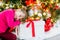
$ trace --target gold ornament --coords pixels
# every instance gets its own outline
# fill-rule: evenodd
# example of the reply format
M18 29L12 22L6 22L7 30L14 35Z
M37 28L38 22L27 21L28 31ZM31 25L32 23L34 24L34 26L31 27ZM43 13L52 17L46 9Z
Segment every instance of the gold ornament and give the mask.
M53 4L54 2L54 0L50 0L50 3Z
M43 16L46 16L47 15L45 11L43 14Z
M0 0L0 6L3 6L3 2L4 1Z
M41 18L39 16L34 19L36 20L40 20Z
M37 14L39 15L37 16L42 17L42 14L40 13Z
M56 0L56 3L60 2L58 1L60 0Z
M6 4L6 8L4 9L9 9L9 4Z
M34 17L29 17L28 19L30 20L34 20Z

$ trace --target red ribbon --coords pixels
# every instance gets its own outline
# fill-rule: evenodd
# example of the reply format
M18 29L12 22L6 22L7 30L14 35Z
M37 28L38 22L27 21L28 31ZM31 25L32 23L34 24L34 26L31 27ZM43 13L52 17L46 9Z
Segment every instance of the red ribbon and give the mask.
M32 28L32 37L35 37L35 33L34 22L32 20L28 20L29 22L26 27L28 28L31 23L32 27L31 25Z

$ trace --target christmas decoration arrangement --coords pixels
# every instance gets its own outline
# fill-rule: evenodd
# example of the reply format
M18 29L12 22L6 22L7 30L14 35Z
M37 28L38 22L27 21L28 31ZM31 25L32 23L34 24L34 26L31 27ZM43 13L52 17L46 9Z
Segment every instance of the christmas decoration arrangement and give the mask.
M39 21L40 19L43 19L43 21L45 21L44 30L45 32L48 32L54 26L54 23L56 23L56 21L60 19L60 0L26 0L24 2L22 2L22 0L9 0L7 1L7 0L5 1L5 0L2 0L0 1L0 12L2 12L4 10L12 8L13 9L21 8L21 12L23 12L26 13L27 16L25 18L21 20L21 22L30 22L27 24L27 28L30 24L32 24L32 35L34 37L36 35L34 34L34 22L33 21ZM23 3L26 3L23 6ZM24 6L25 5L25 6ZM23 14L22 15L23 15Z

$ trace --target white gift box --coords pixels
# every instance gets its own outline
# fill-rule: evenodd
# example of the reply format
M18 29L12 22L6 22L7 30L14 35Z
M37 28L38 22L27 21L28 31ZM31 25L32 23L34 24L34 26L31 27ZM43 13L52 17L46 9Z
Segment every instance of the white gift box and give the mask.
M59 26L60 26L60 20L57 21L57 23L55 23L54 27L52 27L50 31L47 32L44 32L44 24L46 23L43 20L39 20L39 21L33 21L35 26L35 37L32 37L32 30L31 30L31 25L27 28L26 25L30 22L26 22L24 24L20 24L20 26L18 27L18 36L20 39L26 39L27 40L31 39L31 40L37 40L37 39L40 40L40 39L43 40L43 39L46 39L57 35L60 34L60 27ZM58 26L57 28L56 26ZM58 24L58 25L57 24Z
M20 24L18 34L19 32L18 36L19 34L20 39L28 39L26 38L30 39L28 38L34 38L32 36L32 32L31 27L32 29L31 24L27 29L26 25L30 22L27 22L23 24ZM32 21L34 22L35 30L35 37L39 37L43 36L44 28L44 26L45 22L41 20L37 21Z

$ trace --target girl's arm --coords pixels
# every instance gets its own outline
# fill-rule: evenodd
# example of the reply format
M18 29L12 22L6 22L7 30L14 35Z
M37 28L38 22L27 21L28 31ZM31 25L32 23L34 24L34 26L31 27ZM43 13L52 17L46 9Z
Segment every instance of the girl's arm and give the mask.
M14 15L15 15L13 10L11 8L9 11L8 9L5 13L6 19L7 19L7 23L9 27L14 27L20 24L20 21L18 20L14 21Z

